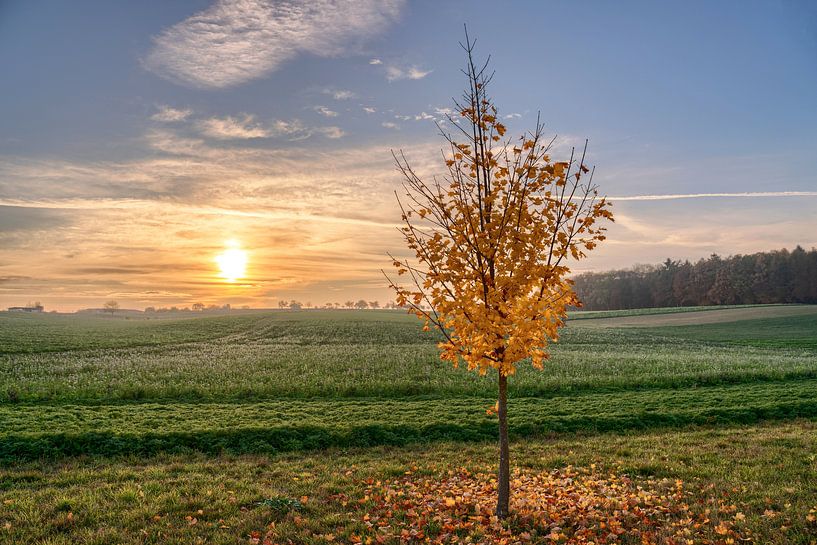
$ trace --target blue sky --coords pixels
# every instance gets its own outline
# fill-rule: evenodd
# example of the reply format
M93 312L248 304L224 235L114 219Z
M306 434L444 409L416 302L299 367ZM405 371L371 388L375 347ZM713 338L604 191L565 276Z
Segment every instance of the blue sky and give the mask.
M264 306L293 297L318 303L356 298L389 298L379 274L386 252L401 247L392 225L398 219L391 194L398 182L390 161L390 148L404 148L426 174L436 172L440 145L434 124L463 87L462 24L477 40L477 55L490 55L496 71L492 94L511 131L530 129L538 111L559 140L561 153L588 138L602 191L613 197L617 221L609 242L575 270L602 269L673 258L698 258L713 252L732 254L817 243L817 6L811 2L458 2L358 1L223 2L2 2L0 15L0 304L20 304L35 297L56 308L95 306L112 297L134 307L207 301ZM228 240L239 240L251 256L246 281L225 286L213 277L213 257Z

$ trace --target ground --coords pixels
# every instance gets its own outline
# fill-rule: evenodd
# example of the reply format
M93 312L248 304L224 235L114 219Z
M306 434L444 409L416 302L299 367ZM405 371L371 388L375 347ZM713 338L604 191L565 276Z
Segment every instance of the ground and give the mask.
M383 486L415 486L414 478L443 478L449 470L491 474L495 459L496 419L485 411L495 403L495 383L437 361L434 334L423 333L412 317L393 311L284 311L192 318L179 316L157 319L0 314L0 543L208 543L364 541L373 534L363 519L378 508L365 498L378 481ZM726 542L715 522L734 524L741 537L760 543L810 543L817 538L817 426L817 306L763 306L722 309L669 309L574 314L545 371L539 372L523 365L511 381L510 423L514 466L526 472L583 471L600 476L619 475L644 488L680 481L697 499L721 502L721 512L711 515L712 542Z

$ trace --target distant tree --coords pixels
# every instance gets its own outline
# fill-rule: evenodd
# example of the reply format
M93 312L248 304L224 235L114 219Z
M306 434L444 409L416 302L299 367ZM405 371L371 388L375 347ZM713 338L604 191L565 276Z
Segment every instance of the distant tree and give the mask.
M451 130L458 131L456 137L441 130L447 144L445 177L426 182L415 172L402 152L394 157L404 180L404 198L400 198L405 244L414 254L414 259L392 259L399 275L407 275L409 288L388 280L400 305L409 305L411 311L425 322L424 330L432 325L442 334L441 359L456 365L461 361L482 375L495 373L498 386L497 412L500 441L496 515L502 520L509 514L510 472L507 414L507 384L517 365L528 358L540 370L548 357L547 344L557 340L569 305L579 304L569 279L568 259L579 260L605 238L601 220L612 219L606 199L599 198L584 157L553 163L550 158L551 148L541 123L517 141L503 138L506 131L486 89L493 75L473 59L473 43L466 37L468 89L455 105L456 117L449 115Z
M289 302L289 309L292 310L301 310L303 306L300 302L294 300Z
M285 309L289 307L289 302L286 300L280 300L279 299L278 304L279 309Z
M366 301L361 299L356 303L354 303L354 307L357 309L367 309L369 305Z
M377 309L381 307L380 306L379 302L375 300L376 301L370 301L369 303L369 307L373 309Z
M353 301L347 301L344 303L344 307L348 309L354 308L355 304Z
M204 310L206 306L202 303L198 302L199 303L193 303L191 307L193 311L197 311L200 312Z
M119 304L116 300L111 300L104 303L103 307L104 311L112 314L116 312L119 308Z
M148 306L150 307L146 307L144 310L145 313L154 313L156 312L156 308L152 306Z

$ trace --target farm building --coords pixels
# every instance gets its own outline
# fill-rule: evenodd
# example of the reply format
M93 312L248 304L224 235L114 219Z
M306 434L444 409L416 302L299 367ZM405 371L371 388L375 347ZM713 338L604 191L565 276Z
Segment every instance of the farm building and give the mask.
M35 305L12 307L8 307L8 312L23 312L36 313L40 313L44 311L44 307L40 304L35 304Z

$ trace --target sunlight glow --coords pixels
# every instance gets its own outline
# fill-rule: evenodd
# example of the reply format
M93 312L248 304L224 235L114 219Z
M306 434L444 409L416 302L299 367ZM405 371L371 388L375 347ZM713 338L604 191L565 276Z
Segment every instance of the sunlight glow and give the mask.
M239 241L230 240L226 242L227 248L221 253L215 256L215 260L220 270L220 276L228 282L233 282L244 277L248 258L247 252L241 249Z

